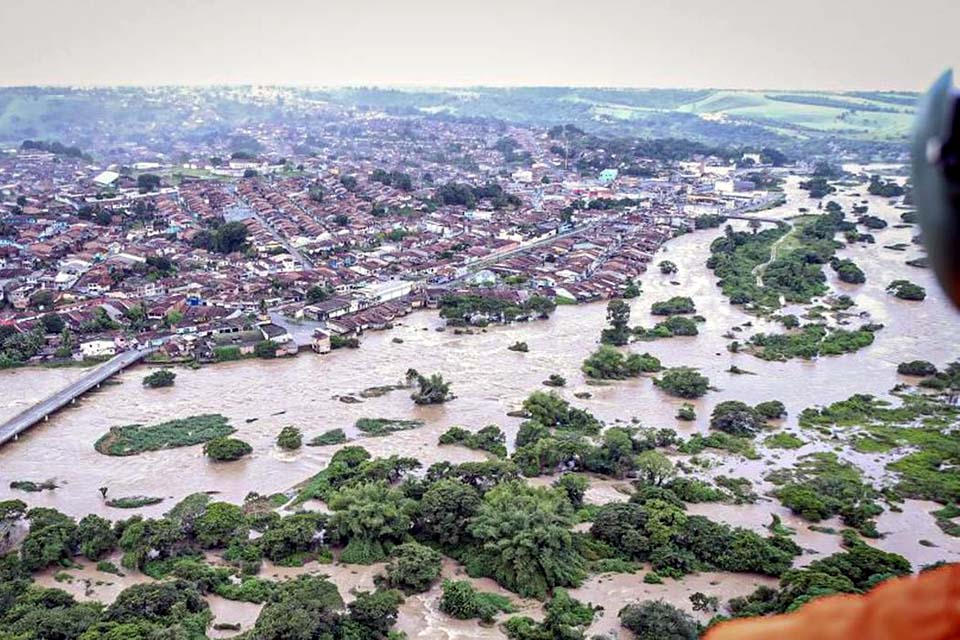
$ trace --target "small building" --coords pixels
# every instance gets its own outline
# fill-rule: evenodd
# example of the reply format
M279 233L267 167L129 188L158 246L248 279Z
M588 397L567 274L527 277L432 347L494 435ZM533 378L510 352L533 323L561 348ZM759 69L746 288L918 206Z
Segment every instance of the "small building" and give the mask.
M608 185L617 179L619 173L617 169L609 169L609 168L601 171L598 177L598 179L601 184Z
M331 351L331 340L329 334L317 328L313 333L311 347L313 351L319 354L324 354Z
M264 340L268 340L278 344L284 344L292 341L292 335L283 327L270 322L257 325L262 335Z
M93 183L97 186L106 188L112 185L120 178L120 174L114 171L108 171L110 170L102 172L93 178Z
M108 356L114 356L116 353L116 345L113 339L92 339L80 343L80 352L83 358L100 358Z

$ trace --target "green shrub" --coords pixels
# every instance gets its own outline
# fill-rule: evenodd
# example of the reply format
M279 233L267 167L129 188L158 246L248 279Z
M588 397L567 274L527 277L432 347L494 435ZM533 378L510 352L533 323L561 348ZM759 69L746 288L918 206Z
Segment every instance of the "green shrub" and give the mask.
M278 435L276 442L277 446L286 450L296 450L302 447L302 433L297 427L291 426L285 426Z
M356 421L355 426L358 430L370 436L383 436L398 431L413 429L421 426L425 423L419 420L410 420L379 418L361 418Z
M669 394L683 398L695 398L703 396L709 388L709 379L692 368L686 367L677 367L669 369L663 373L661 377L655 380L655 384Z
M386 568L387 583L392 587L399 589L408 594L424 592L429 589L431 585L440 575L442 557L437 551L416 542L409 542L400 545L394 550L392 558Z
M442 595L440 601L440 610L444 613L458 619L469 619L478 618L487 623L492 622L498 613L510 613L515 612L516 608L509 598L497 594L481 592L474 588L470 582L464 580L460 581L444 580L442 587Z
M144 378L142 382L143 386L154 388L172 386L174 383L176 377L176 373L168 369L158 369Z
M307 446L323 446L341 444L347 441L347 438L342 428L336 428L327 431L315 437L307 442Z
M208 441L204 446L204 452L211 460L220 461L233 461L250 454L253 450L249 444L237 438L221 437Z

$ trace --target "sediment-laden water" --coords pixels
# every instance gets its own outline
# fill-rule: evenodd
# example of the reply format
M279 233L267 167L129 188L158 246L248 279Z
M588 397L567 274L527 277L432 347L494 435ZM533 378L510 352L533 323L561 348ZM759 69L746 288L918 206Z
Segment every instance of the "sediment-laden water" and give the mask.
M884 324L873 345L856 353L814 361L766 362L747 354L729 354L723 334L748 321L758 330L782 331L781 326L751 317L727 302L704 266L709 244L722 230L695 232L670 241L661 249L642 282L643 295L631 302L633 324L652 326L658 319L649 314L650 303L676 295L691 296L706 321L699 336L633 344L630 350L651 352L668 365L697 366L717 389L694 403L699 418L691 424L674 419L681 401L661 393L648 377L602 386L589 385L578 367L595 347L605 322L605 304L559 307L550 320L491 329L467 336L437 330L442 324L435 311L408 315L393 331L367 334L359 350L341 350L321 356L306 352L293 359L244 361L178 372L172 388L146 389L139 383L148 370L142 366L126 371L110 384L0 449L0 497L17 497L79 516L92 512L120 519L131 512L106 507L97 488L107 486L111 497L142 495L166 497L164 503L138 511L159 515L184 496L197 491L217 491L221 499L239 503L248 492L272 493L286 490L323 468L337 447L306 447L296 452L279 451L273 440L286 424L301 427L306 439L338 426L375 455L413 455L423 462L481 460L483 454L455 446L438 447L436 438L450 426L501 425L511 443L521 420L507 416L553 372L569 380L561 395L607 422L638 420L644 426L671 427L685 435L706 429L712 406L735 398L751 404L779 398L790 412L783 429L796 429L796 417L803 408L844 399L857 392L882 396L903 379L895 373L897 362L920 358L942 365L958 355L958 316L939 289L931 271L907 266L904 261L922 254L910 241L918 227L896 228L901 211L883 199L865 195L865 186L832 196L849 214L852 204L867 200L870 214L882 216L892 226L874 233L876 245L842 248L840 257L850 257L867 273L865 285L840 284L829 267L825 268L835 291L849 294L868 316L851 324L870 321ZM108 457L95 452L93 442L113 425L155 422L202 413L223 413L254 450L252 457L222 465L207 461L198 446L125 457ZM606 604L658 596L682 605L692 591L722 593L725 598L751 591L760 578L707 573L662 585L644 585L639 575L595 577L573 595ZM917 566L939 559L958 559L960 540L943 535L928 514L934 504L907 500L901 513L886 512L878 520L879 530L889 535L873 544L905 555ZM798 532L797 542L808 551L799 563L838 550L839 536L813 532L773 500L752 505L692 504L690 512L762 531L774 512ZM23 369L0 372L0 417L8 417L83 374L77 369ZM409 600L401 610L399 626L413 638L474 638L500 633L445 617L437 611L438 588ZM351 405L335 399L375 386L399 382L411 366L426 374L441 372L458 398L442 406L415 406L404 389ZM362 437L352 425L360 416L423 420L426 426L380 438ZM716 455L719 462L709 473L746 476L758 482L770 467L769 460L750 462ZM896 300L883 290L890 281L904 277L927 288L927 299L921 303ZM817 205L789 179L787 204L762 215L785 218ZM28 495L8 488L9 481L56 479L61 488ZM882 456L844 453L873 479L886 476ZM245 623L256 616L250 605L216 602L217 615ZM595 481L587 500L601 502L625 498L612 481ZM796 451L763 452L777 465L790 465L797 457L824 446L815 442ZM367 581L367 576L342 574L341 593ZM665 258L679 265L679 273L662 276L654 265ZM598 632L613 628L613 603L592 630ZM506 347L519 340L529 344L529 353L510 352ZM733 364L757 375L733 375L725 371ZM883 248L899 242L909 245L905 252ZM593 397L580 401L573 394L586 391ZM919 545L920 538L938 546Z

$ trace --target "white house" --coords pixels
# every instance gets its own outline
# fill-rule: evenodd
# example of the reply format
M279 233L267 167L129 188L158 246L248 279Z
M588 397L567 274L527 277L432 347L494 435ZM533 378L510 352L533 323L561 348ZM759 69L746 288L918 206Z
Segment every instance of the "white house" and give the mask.
M98 358L108 356L112 356L116 354L116 347L115 342L111 339L91 339L80 344L80 352L84 358Z

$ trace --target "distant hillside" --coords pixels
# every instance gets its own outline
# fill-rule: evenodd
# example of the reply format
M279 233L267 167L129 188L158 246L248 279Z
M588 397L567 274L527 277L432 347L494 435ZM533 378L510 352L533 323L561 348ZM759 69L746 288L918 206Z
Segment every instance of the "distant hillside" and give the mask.
M906 142L917 94L881 92L834 92L565 88L384 89L366 88L309 89L284 87L136 88L79 89L22 87L0 89L0 143L13 144L28 138L62 141L83 148L171 139L190 141L228 134L237 126L260 122L308 123L320 108L365 108L412 116L498 119L507 122L550 126L570 123L595 134L690 139L714 145L754 146L767 145L822 153L824 141L841 141L846 147L869 152L879 150L899 152Z
M314 94L341 104L472 117L493 117L509 121L554 124L568 122L592 128L629 132L642 135L688 137L718 143L783 139L801 141L828 137L868 141L904 141L909 130L917 95L905 93L859 92L844 93L767 91L553 88L479 89L412 91L361 88L332 90Z

